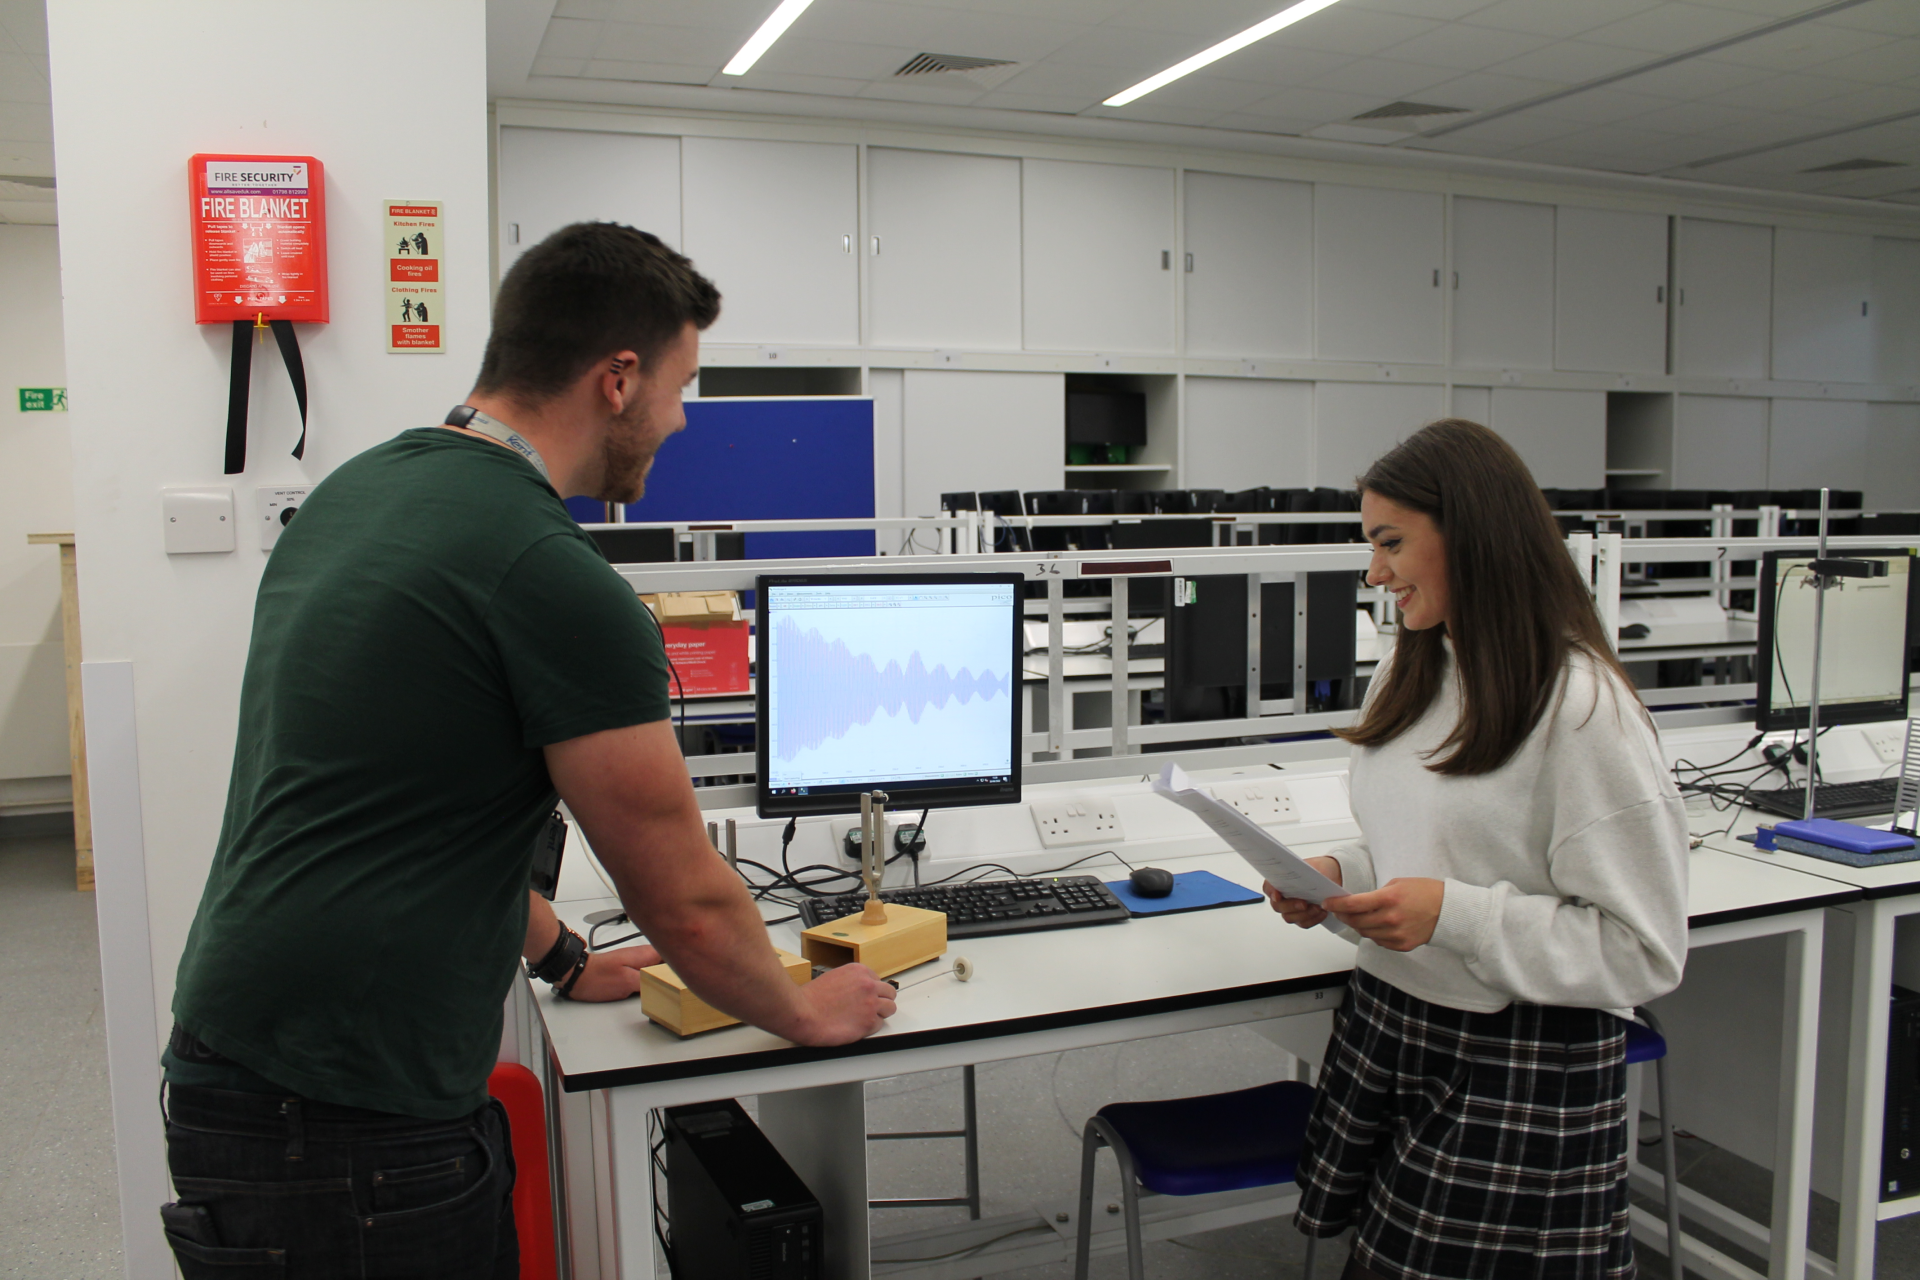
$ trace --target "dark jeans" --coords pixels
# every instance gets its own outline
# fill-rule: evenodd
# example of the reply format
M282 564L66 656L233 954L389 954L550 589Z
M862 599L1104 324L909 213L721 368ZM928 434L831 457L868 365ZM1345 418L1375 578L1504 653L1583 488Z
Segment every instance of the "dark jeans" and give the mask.
M179 1202L161 1208L166 1234L185 1280L342 1280L515 1280L520 1271L511 1202L514 1173L506 1113L497 1101L455 1120L427 1121L284 1096L176 1086L167 1093L168 1163Z

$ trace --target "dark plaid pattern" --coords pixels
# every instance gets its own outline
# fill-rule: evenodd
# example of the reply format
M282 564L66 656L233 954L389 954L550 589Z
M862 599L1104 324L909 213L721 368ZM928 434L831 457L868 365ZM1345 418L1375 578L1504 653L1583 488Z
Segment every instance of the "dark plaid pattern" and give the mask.
M1335 1025L1298 1175L1303 1195L1296 1223L1305 1233L1325 1237L1355 1226L1354 1260L1387 1280L1626 1280L1634 1274L1626 1178L1624 1025L1609 1012L1516 1003L1495 1014L1473 1013L1437 1006L1357 970Z

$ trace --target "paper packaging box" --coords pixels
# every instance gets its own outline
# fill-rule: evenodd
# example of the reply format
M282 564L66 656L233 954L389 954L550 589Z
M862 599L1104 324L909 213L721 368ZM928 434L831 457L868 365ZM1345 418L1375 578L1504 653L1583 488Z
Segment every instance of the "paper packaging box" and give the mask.
M642 1013L652 1021L683 1037L726 1026L737 1025L738 1020L715 1009L695 995L667 964L661 964L641 970ZM804 985L811 980L812 963L774 947L777 957L795 985Z
M730 592L686 592L640 596L660 622L668 655L679 678L679 687L670 691L691 695L745 693L749 692L749 623L741 614L737 594Z

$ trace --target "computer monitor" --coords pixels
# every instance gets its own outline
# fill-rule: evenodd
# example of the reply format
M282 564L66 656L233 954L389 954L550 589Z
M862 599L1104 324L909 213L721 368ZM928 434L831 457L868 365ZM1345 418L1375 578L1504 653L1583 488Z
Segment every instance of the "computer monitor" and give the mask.
M762 575L757 580L757 809L762 817L856 812L861 791L885 791L894 810L1019 802L1021 794L1021 681L1023 574L926 574Z
M1886 576L1841 578L1825 592L1820 702L1821 726L1899 719L1907 717L1912 615L1915 608L1913 554L1909 549L1863 550L1829 551L1829 558L1886 562ZM1816 593L1810 581L1813 550L1764 552L1758 579L1758 642L1756 646L1756 727L1764 732L1808 727Z

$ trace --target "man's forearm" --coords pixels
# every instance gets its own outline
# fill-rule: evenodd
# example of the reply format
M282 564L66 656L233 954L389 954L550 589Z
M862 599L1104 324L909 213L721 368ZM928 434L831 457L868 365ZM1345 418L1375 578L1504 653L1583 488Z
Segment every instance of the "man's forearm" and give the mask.
M529 891L529 907L526 933L522 953L524 958L531 962L537 962L544 958L560 935L561 925L549 902L537 894Z

